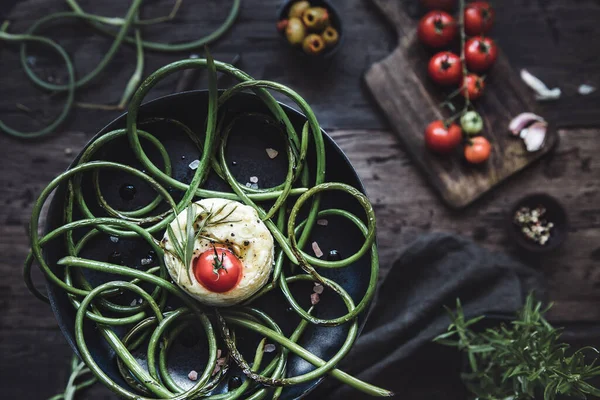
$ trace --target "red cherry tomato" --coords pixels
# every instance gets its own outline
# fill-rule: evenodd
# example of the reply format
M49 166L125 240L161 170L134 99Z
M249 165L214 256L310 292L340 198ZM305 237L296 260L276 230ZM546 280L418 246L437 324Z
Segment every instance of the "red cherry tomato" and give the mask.
M200 254L193 262L193 272L196 279L199 283L207 289L213 292L220 293L226 292L236 287L242 275L243 266L241 261L237 257L230 249L224 247L216 246Z
M493 40L487 37L476 37L468 40L465 44L465 59L468 69L473 71L480 72L486 71L493 65L497 58L498 50L496 45Z
M473 164L477 164L481 163L485 161L489 158L491 150L491 145L489 141L485 138L481 136L477 136L472 138L470 143L465 146L464 153L465 157L468 162Z
M472 73L469 73L466 78L463 79L462 85L463 91L462 89L461 94L465 97L465 93L468 93L469 100L474 100L482 96L484 91L485 85L484 79L477 75Z
M421 42L430 47L437 48L448 45L457 35L457 27L456 22L450 14L442 11L431 11L424 16L423 16L419 23L417 33Z
M488 32L493 26L495 16L495 12L488 2L482 1L477 1L467 4L464 13L464 25L465 33L470 36L480 35Z
M424 8L431 10L438 10L451 11L455 8L456 4L456 0L419 0Z
M426 145L431 151L442 154L450 153L462 140L462 131L459 125L453 123L447 127L442 120L437 120L430 123L425 130L425 141Z
M456 54L446 51L435 54L430 60L428 67L428 73L432 80L441 85L452 85L457 84L461 81L462 69L460 59Z

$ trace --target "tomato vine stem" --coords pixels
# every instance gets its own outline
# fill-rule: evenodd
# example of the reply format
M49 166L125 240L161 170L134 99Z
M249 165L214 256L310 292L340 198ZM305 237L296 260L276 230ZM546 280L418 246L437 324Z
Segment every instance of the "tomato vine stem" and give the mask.
M468 73L466 65L465 56L465 51L466 35L464 25L464 18L465 0L459 0L459 20L460 42L461 49L460 52L460 59L462 68L463 78L460 87L463 91L465 101L463 109L463 113L467 111L470 105L470 100L468 91L466 85L466 78Z
M468 91L466 78L468 74L465 58L465 51L466 35L464 26L464 22L465 0L459 0L459 13L458 24L460 35L460 60L462 72L462 79L459 87L448 95L445 101L440 104L440 106L446 106L453 112L456 110L451 100L459 94L462 94L464 98L464 105L460 112L456 113L444 120L444 125L448 126L469 110L471 103Z

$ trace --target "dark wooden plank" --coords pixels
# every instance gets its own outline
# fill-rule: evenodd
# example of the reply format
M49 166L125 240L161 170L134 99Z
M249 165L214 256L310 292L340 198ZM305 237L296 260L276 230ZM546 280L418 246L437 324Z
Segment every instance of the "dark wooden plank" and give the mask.
M348 21L345 28L348 39L333 59L321 63L306 57L287 46L275 29L277 10L281 0L264 1L243 1L238 21L224 38L210 47L216 59L230 60L234 54L242 53L240 67L255 78L274 80L297 90L313 107L321 123L328 128L350 127L355 128L383 127L387 123L371 105L360 78L369 65L389 53L395 37L377 11L367 2L360 0L349 0L335 4ZM34 88L20 67L18 60L18 47L1 45L0 50L0 85L4 93L0 100L0 118L16 126L40 127L16 109L14 103L19 102L50 118L59 111L61 96L49 98L47 94ZM160 28L145 29L145 38L166 42L180 42L198 37L217 27L225 17L232 0L212 0L201 2L184 1L178 17L171 23L161 24ZM69 54L73 57L80 76L93 68L110 45L110 39L95 33L83 23L69 23L59 28L48 29L46 33L65 46ZM77 94L78 101L116 104L119 100L123 89L135 65L135 55L131 46L124 46L116 55L107 72L86 89ZM67 9L65 3L54 0L22 0L8 16L13 22L11 32L23 32L37 19L49 12ZM61 131L77 130L94 131L120 113L76 109ZM88 0L79 2L83 8L104 15L122 15L130 3L117 0L97 2ZM64 82L66 76L60 60L36 54L36 71L43 76L51 76ZM147 52L145 75L172 61L188 57L189 53L166 54ZM144 17L168 14L174 0L150 1L144 8ZM176 86L175 77L158 85L150 94L148 99L170 94ZM194 88L206 88L206 79L200 79Z
M528 1L514 0L492 1L496 14L496 23L491 34L506 55L515 71L525 67L552 87L559 86L562 90L562 97L559 101L544 102L539 105L542 111L553 124L559 127L599 126L600 122L600 114L596 112L600 105L600 90L584 97L578 93L578 87L584 82L600 89L600 46L590 46L589 43L600 36L600 28L596 22L600 19L600 3L593 0L532 0ZM385 17L396 27L400 41L410 39L412 24L423 12L413 0L402 2L378 0L378 7L384 10ZM409 13L413 19L407 17L402 10Z
M326 128L380 129L388 126L387 122L369 102L359 79L369 65L384 58L394 47L396 36L370 1L354 0L337 1L336 5L347 22L347 39L342 49L330 63L312 65L283 44L272 27L279 0L257 1L244 0L240 17L230 34L211 47L217 57L227 59L242 50L243 60L240 66L256 78L272 79L290 85L307 98ZM541 105L551 121L566 126L600 124L600 91L585 97L576 94L579 84L587 82L600 88L600 46L587 45L599 36L600 3L593 0L527 0L505 0L495 2L498 23L493 33L515 69L527 68L552 85L561 85L564 95L560 101ZM19 66L15 47L0 46L0 86L5 94L0 100L0 118L24 128L32 123L14 108L16 102L20 102L40 113L44 110L49 118L56 113L58 105L30 84ZM231 1L211 0L199 7L192 2L185 2L181 15L172 23L147 33L149 38L175 42L196 37L214 27L222 20ZM71 28L49 29L48 33L66 47L75 58L79 71L89 71L110 42L107 38L95 34L82 24L68 24ZM134 65L134 53L127 45L118 53L107 74L87 90L82 91L77 100L116 103ZM13 23L12 31L23 32L39 17L52 11L65 10L67 6L55 0L23 0L8 14ZM77 110L62 130L96 130L99 121L108 121L119 113ZM120 14L130 3L114 0L95 2L87 0L80 3L87 9L111 16ZM58 60L39 57L36 70L64 79L64 72ZM165 55L150 53L146 61L146 74L168 62L188 56L188 54ZM173 0L150 1L143 14L155 16L167 13ZM170 93L175 84L171 82L151 92L150 99ZM202 80L196 87L205 87ZM3 13L9 7L3 3Z
M346 153L362 178L377 213L382 276L387 272L399 250L418 235L430 231L450 231L471 237L485 247L518 255L505 234L505 214L514 201L530 192L544 191L558 197L568 209L571 225L568 241L560 253L533 261L547 276L550 299L557 303L551 314L553 321L562 324L578 321L597 322L600 318L600 275L597 268L600 261L600 142L596 140L600 130L560 131L561 140L555 156L535 165L467 209L460 212L449 210L431 190L392 132L373 130L339 131L329 132ZM25 229L34 199L51 179L66 168L72 157L83 147L89 135L82 132L68 132L38 146L15 142L0 136L0 157L4 171L11 171L0 175L0 251L3 256L0 262L0 274L4 277L0 289L0 349L3 355L0 365L3 382L15 382L4 386L8 398L44 398L60 390L66 382L70 350L59 330L51 310L32 296L22 283L20 269L28 248ZM106 389L99 386L82 397L90 400L114 398ZM591 337L584 330L569 337ZM36 273L36 281L41 282L40 276ZM28 384L34 378L35 385Z
M504 212L513 200L530 191L544 190L558 196L568 206L573 230L563 254L539 260L548 278L551 297L557 304L552 315L556 321L584 320L592 323L598 320L598 249L600 224L598 174L598 130L562 132L562 143L556 156L539 163L465 211L457 213L446 209L414 167L391 132L375 129L387 126L385 119L379 117L360 85L360 77L370 64L385 57L393 48L396 36L369 2L353 0L335 2L348 20L349 39L335 61L330 65L310 67L285 48L272 28L277 0L262 1L244 0L241 17L231 33L212 48L215 55L224 59L242 51L242 68L258 78L274 79L291 85L309 100L326 127L367 128L371 130L333 131L334 135L359 171L376 206L379 222L378 232L384 272L402 245L421 233L431 230L456 231L475 238L488 248L512 251L503 231ZM66 382L70 350L59 331L50 309L32 297L22 283L20 269L27 250L25 229L33 200L50 180L65 168L91 135L118 113L77 110L58 134L42 142L26 144L0 136L0 157L2 164L0 203L0 272L2 276L0 303L4 312L0 315L0 369L5 397L41 399L60 391ZM503 0L497 4L499 24L495 31L515 68L528 67L552 85L568 80L573 94L581 76L573 71L586 70L586 79L598 85L598 46L589 46L598 35L598 2L591 0L562 0L540 1ZM61 99L33 89L18 66L15 48L0 46L0 118L24 125L33 123L15 110L14 103L18 101L34 109L37 115L51 117ZM151 37L172 40L196 37L200 31L215 26L226 11L217 6L225 1L207 0L198 6L193 2L184 2L187 11L164 32L154 32ZM133 66L133 53L128 46L118 53L109 70L97 83L80 94L79 101L116 102ZM83 72L88 70L110 43L106 38L92 34L81 24L67 29L54 29L48 32L67 46ZM64 3L56 0L22 0L10 15L16 31L23 31L36 19L52 11L65 9ZM558 102L552 112L568 120L570 115L589 122L591 100L573 95L573 103L563 110ZM119 15L130 3L116 0L98 1L82 0L81 5L106 15ZM37 69L54 77L65 79L55 60L38 57ZM153 53L147 57L147 73L168 62L189 55L183 54L166 56ZM560 41L559 52L550 53L550 26L542 15L555 16ZM169 9L172 0L150 1L145 15L159 15ZM104 388L98 386L79 398L92 400L115 398ZM176 85L176 76L151 92L151 98L170 93ZM205 87L201 80L196 87Z
M555 155L536 164L504 184L501 189L490 193L468 208L458 211L448 209L429 189L428 183L416 169L411 157L403 150L394 134L386 131L336 131L331 134L348 156L361 177L376 210L382 274L386 273L401 248L420 234L431 231L449 231L470 237L489 249L507 252L540 269L547 278L550 299L557 303L550 316L559 323L578 320L595 321L600 320L600 273L598 269L600 262L600 160L598 154L600 144L597 140L598 130L559 131L560 141ZM513 203L523 196L536 192L546 192L558 198L566 207L570 220L569 236L564 246L555 254L531 259L521 256L506 233L507 215Z
M522 141L510 136L507 129L510 120L523 111L537 112L537 105L502 53L486 79L486 94L474 103L484 120L484 134L492 143L492 155L484 165L475 167L464 163L460 148L452 156L440 157L426 150L422 132L432 120L449 118L451 112L438 106L450 90L442 90L430 81L426 73L430 52L419 43L415 35L415 22L404 12L401 3L373 0L395 25L401 37L399 46L388 58L374 64L366 73L365 80L377 102L389 119L393 127L408 151L442 197L450 206L458 208L466 206L495 186L547 153L556 142L556 130L550 126L544 148L534 153L527 152Z
M584 83L590 84L600 89L600 46L594 45L600 37L600 2L593 0L534 0L530 1L514 0L493 2L497 11L496 15L499 22L493 31L493 35L510 60L512 66L516 69L526 68L552 87L561 87L562 95L559 101L540 103L542 110L551 122L560 127L600 126L600 90L587 96L578 95L577 88Z
M69 367L71 358L70 348L63 338L61 332L57 329L46 330L42 329L17 329L9 331L0 331L0 350L4 356L0 364L0 372L2 376L4 398L17 399L47 399L56 394L63 392L70 375ZM116 396L103 386L98 384L77 399L116 399Z

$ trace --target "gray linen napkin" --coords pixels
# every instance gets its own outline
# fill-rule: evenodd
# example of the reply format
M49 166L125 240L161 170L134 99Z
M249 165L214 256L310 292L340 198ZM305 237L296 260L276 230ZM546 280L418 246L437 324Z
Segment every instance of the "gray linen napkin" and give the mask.
M393 391L402 399L427 399L462 400L466 398L466 393L460 381L459 373L461 364L461 357L454 349L431 343L431 339L447 329L449 318L445 312L443 305L453 308L456 298L460 297L467 318L484 314L492 318L497 317L510 318L519 309L529 291L535 290L538 298L543 298L544 293L541 274L504 254L493 253L464 238L444 233L432 233L418 238L404 250L381 285L364 330L349 354L338 367L359 378ZM313 399L361 399L367 397L354 389L340 384L331 378L327 378L308 398Z

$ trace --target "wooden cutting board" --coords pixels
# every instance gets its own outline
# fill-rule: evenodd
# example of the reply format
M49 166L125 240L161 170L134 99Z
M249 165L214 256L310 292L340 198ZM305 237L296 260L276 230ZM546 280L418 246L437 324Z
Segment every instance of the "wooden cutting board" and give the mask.
M486 78L486 91L483 97L476 101L475 107L484 119L484 134L492 144L492 154L485 164L476 166L467 164L462 157L462 148L456 150L456 155L438 156L426 150L423 137L425 127L432 121L449 117L451 113L446 109L442 110L439 106L448 93L432 83L427 75L427 63L433 52L423 47L416 38L416 28L418 21L410 17L404 8L404 1L394 0L371 0L395 27L399 38L397 48L385 59L372 65L365 74L365 81L376 101L386 115L394 130L425 175L447 204L455 209L465 207L512 175L534 162L552 149L558 140L556 129L550 125L544 148L534 153L527 152L522 140L508 134L508 124L514 116L527 111L539 114L538 107L530 90L521 80L517 72L513 70L501 49L496 63Z

